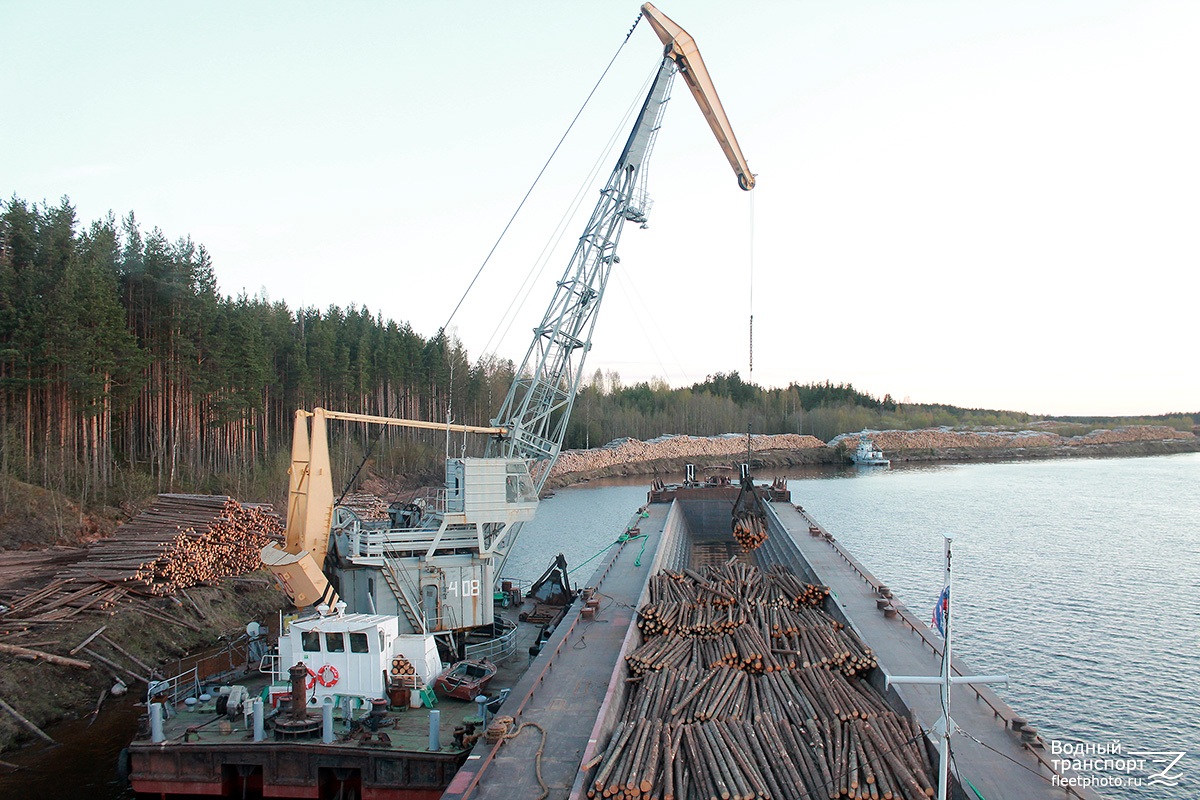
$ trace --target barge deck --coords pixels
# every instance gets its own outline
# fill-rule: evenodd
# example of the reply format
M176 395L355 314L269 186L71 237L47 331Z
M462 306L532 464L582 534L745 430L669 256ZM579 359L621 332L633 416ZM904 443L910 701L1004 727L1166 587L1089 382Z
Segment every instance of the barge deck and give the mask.
M639 530L649 537L640 567L634 564L639 548L627 545L611 555L592 580L602 604L596 619L583 620L581 609L573 609L547 647L553 649L552 658L541 670L533 671L513 694L522 696L521 706L501 709L515 717L515 725L532 721L548 730L542 753L542 773L551 798L588 796L579 767L601 752L613 730L626 693L628 671L623 657L641 644L641 635L632 622L635 608L648 598L648 578L661 569L698 568L740 553L728 533L729 515L737 490L729 487L673 488L652 498ZM893 599L894 617L878 608L883 584L849 554L835 538L788 499L768 503L770 536L759 552L738 557L756 565L784 564L805 580L830 587L832 595L826 610L853 628L872 649L880 664L871 682L883 693L886 675L939 673L941 640L899 602ZM1072 797L1100 800L1092 789L1056 785L1047 753L1036 744L1028 746L1013 725L1018 715L988 687L957 686L953 691L953 715L961 734L955 737L955 767L987 800L1061 800ZM540 795L533 759L542 743L537 734L525 734L511 743L479 743L444 797L456 800ZM893 707L911 714L923 730L931 729L941 713L936 686L904 685L884 692ZM595 713L596 690L607 676L608 686ZM954 659L955 673L969 674L961 659Z
M798 507L783 503L772 503L774 533L783 531L795 546L809 580L829 586L837 604L834 613L840 613L872 648L880 666L875 682L882 691L885 675L936 675L940 672L942 639L894 597L889 603L896 613L887 615L878 605L887 586L870 573L825 528ZM1023 721L995 692L985 686L957 685L951 689L952 716L961 733L953 741L955 767L987 800L1035 800L1067 797L1098 798L1094 790L1056 785L1048 754L1039 740L1026 745L1017 729ZM940 688L932 685L895 685L887 693L894 693L926 731L941 717ZM971 674L959 658L953 658L954 674Z
M536 662L516 687L499 713L515 717L516 723L535 723L546 732L544 740L533 727L504 744L480 742L443 796L446 800L536 798L542 793L534 760L541 750L540 774L553 797L564 798L576 779L585 751L594 744L595 712L612 694L621 659L637 629L633 617L649 575L654 573L669 508L657 504L646 507L646 517L630 522L630 531L646 538L631 538L618 544L595 572L589 585L591 605L576 605L544 647L548 657L543 665Z

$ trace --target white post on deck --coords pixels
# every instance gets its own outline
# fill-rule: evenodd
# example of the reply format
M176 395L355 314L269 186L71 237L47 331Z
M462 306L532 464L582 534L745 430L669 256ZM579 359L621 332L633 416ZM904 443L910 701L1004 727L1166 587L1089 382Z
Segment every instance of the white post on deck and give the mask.
M945 566L944 590L947 597L943 613L944 643L940 676L887 676L886 681L887 688L894 684L917 684L940 685L942 715L933 728L938 737L939 769L937 800L947 800L949 789L950 739L954 729L953 721L950 715L950 688L954 684L1008 683L1007 675L983 676L952 676L951 578L951 546L954 534L944 534Z

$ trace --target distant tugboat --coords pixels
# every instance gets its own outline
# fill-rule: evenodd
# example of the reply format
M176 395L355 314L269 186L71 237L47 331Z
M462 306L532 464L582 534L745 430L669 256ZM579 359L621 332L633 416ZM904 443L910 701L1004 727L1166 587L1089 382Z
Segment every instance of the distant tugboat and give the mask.
M883 453L877 448L872 440L866 437L866 430L860 435L857 449L852 458L853 463L862 466L890 466L890 460L884 457Z

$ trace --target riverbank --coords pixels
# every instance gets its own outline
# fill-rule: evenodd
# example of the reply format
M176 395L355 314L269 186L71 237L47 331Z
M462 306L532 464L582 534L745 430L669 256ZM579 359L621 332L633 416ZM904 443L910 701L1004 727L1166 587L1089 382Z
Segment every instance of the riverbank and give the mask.
M1070 437L1044 431L953 430L944 428L916 431L871 431L867 434L893 463L979 462L1069 458L1135 457L1200 451L1200 439L1194 434L1160 426L1132 426L1112 430L1104 429ZM595 479L611 477L681 475L688 463L707 469L730 466L747 460L747 436L730 434L718 437L669 436L647 441L621 439L597 449L564 451L546 483L552 489ZM827 443L809 435L757 435L750 438L748 458L753 470L768 473L792 467L848 464L862 433L840 435Z
M192 653L222 649L244 635L246 623L256 620L273 628L284 599L272 580L259 573L241 578L224 580L220 586L199 586L188 589L185 597L140 598L135 602L124 602L100 613L81 613L61 622L31 625L23 635L5 628L0 644L53 657L36 657L10 649L0 655L0 697L22 716L43 730L60 721L85 717L98 707L98 700L120 680L132 695L145 697L148 677L173 677ZM47 743L11 713L0 712L0 752L22 744L37 746Z
M0 751L26 740L50 744L42 730L53 723L101 711L106 695L119 694L122 683L134 697L144 697L149 683L183 674L193 653L205 653L216 671L227 671L247 665L247 623L254 621L272 629L285 600L274 580L261 571L260 548L282 535L282 525L269 507L240 504L225 496L161 495L147 508L88 545L31 550L0 551L0 699Z

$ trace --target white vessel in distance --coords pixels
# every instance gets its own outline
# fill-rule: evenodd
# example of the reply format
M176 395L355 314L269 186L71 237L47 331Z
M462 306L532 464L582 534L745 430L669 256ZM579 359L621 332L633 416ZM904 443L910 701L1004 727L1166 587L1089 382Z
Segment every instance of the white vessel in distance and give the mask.
M862 466L890 466L890 460L884 457L882 451L877 448L872 440L867 437L865 429L859 437L858 446L852 458L853 463Z

